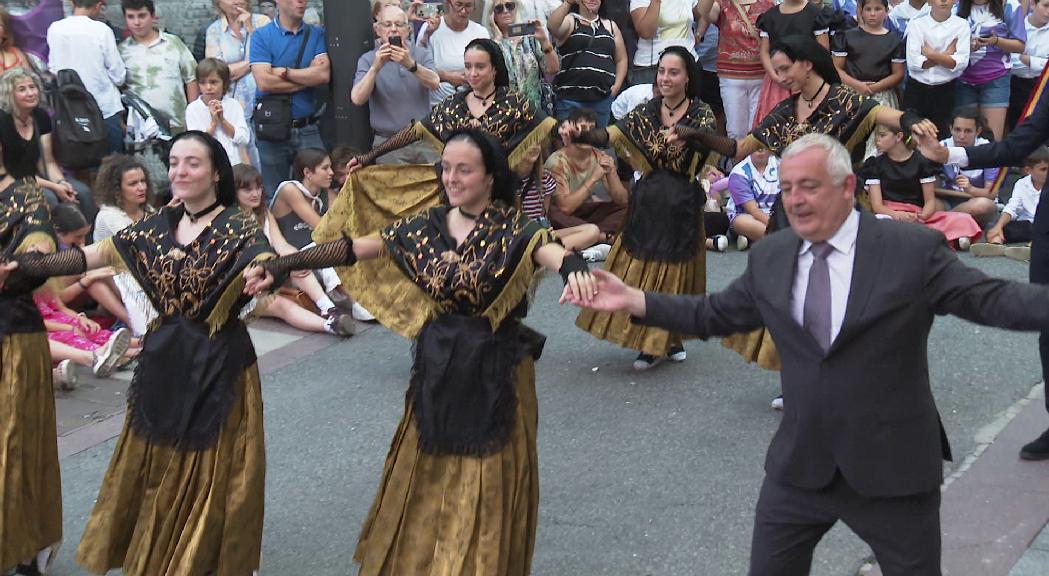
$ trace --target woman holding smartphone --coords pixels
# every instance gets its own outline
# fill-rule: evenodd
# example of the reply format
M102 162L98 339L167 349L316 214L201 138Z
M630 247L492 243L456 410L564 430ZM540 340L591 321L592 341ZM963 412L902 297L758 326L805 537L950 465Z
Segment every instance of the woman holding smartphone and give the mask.
M485 0L483 19L492 37L502 50L509 74L510 87L525 96L534 108L543 110L548 115L554 114L552 97L543 99L543 94L553 94L545 79L559 72L560 60L550 40L546 29L538 19L523 24L519 18L517 0Z

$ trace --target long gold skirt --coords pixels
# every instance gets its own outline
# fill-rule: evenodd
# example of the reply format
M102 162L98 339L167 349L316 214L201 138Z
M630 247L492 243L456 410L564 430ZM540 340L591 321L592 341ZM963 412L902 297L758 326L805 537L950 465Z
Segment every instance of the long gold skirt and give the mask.
M751 332L732 335L722 341L722 345L737 352L748 362L755 362L762 368L773 371L779 371L781 367L779 354L774 342L767 329L763 327Z
M9 334L0 339L0 471L0 573L4 573L18 564L35 556L41 549L57 544L62 538L62 495L57 443L57 431L51 360L46 332Z
M671 294L705 294L705 246L701 243L694 259L683 262L663 262L634 259L621 245L621 240L617 240L608 255L604 268L621 279L628 285L642 290ZM582 310L577 318L576 325L596 337L624 347L659 357L665 355L671 346L693 337L672 333L664 329L639 325L630 322L629 314L623 312L611 313Z
M127 417L77 553L77 562L92 573L100 574L121 567L125 576L247 576L259 568L263 525L265 462L262 398L257 365L248 367L236 384L237 397L215 445L204 451L189 452L145 441L131 427Z
M527 356L516 368L514 379L518 400L515 425L510 439L500 452L484 457L427 454L420 450L411 401L407 400L405 411L388 453L378 493L362 529L354 557L360 564L359 576L448 575L526 576L530 573L537 523L539 484L536 446L537 412L533 360Z

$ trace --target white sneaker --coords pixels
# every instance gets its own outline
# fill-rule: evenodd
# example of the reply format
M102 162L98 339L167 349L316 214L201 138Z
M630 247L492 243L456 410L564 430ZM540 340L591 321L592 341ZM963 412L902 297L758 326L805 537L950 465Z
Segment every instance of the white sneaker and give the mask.
M121 358L126 351L130 342L131 334L127 328L121 328L112 334L109 340L101 347L95 350L92 371L95 376L104 378L110 375Z
M667 354L667 357L670 361L678 363L683 362L687 359L687 354L683 346L679 345L670 348Z
M363 322L370 322L375 321L375 317L366 309L357 302L355 301L352 305L352 309L351 314L353 319Z
M587 262L600 262L605 260L611 249L611 245L603 243L601 244L597 244L582 251L581 254Z
M53 379L60 389L66 391L71 391L76 389L78 381L78 377L75 366L71 360L67 359L60 362L53 370Z
M968 237L962 237L957 239L958 251L968 251L971 245L971 239Z
M647 354L641 352L633 363L633 368L638 371L644 371L656 365L661 362L662 358Z
M711 238L713 246L713 250L717 252L723 252L727 250L728 244L728 240L727 236L723 235L716 235Z
M740 235L737 237L736 246L738 251L746 251L749 247L749 240L746 236Z
M780 395L771 401L770 406L772 410L779 411L783 411L784 407L784 402L783 397L784 396Z

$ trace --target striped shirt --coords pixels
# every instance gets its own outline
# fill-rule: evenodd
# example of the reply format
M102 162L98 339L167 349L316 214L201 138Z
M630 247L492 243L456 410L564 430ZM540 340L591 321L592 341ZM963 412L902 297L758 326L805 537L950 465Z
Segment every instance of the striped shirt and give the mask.
M521 210L530 218L537 221L546 215L544 204L545 198L552 196L556 191L556 181L549 171L544 170L542 177L542 185L541 190L533 184L534 176L530 176L523 180L521 187Z
M616 50L614 34L605 20L588 21L574 14L575 27L572 33L560 47L561 61L561 68L555 77L556 92L558 97L569 100L593 102L603 100L609 96L616 79L614 55Z

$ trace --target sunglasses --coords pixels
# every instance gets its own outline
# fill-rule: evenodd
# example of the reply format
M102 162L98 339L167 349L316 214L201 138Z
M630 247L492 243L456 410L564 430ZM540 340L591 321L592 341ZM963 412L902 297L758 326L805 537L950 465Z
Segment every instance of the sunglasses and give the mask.
M516 2L508 2L506 3L493 6L493 12L496 14L501 14L505 12L513 12L516 8Z

